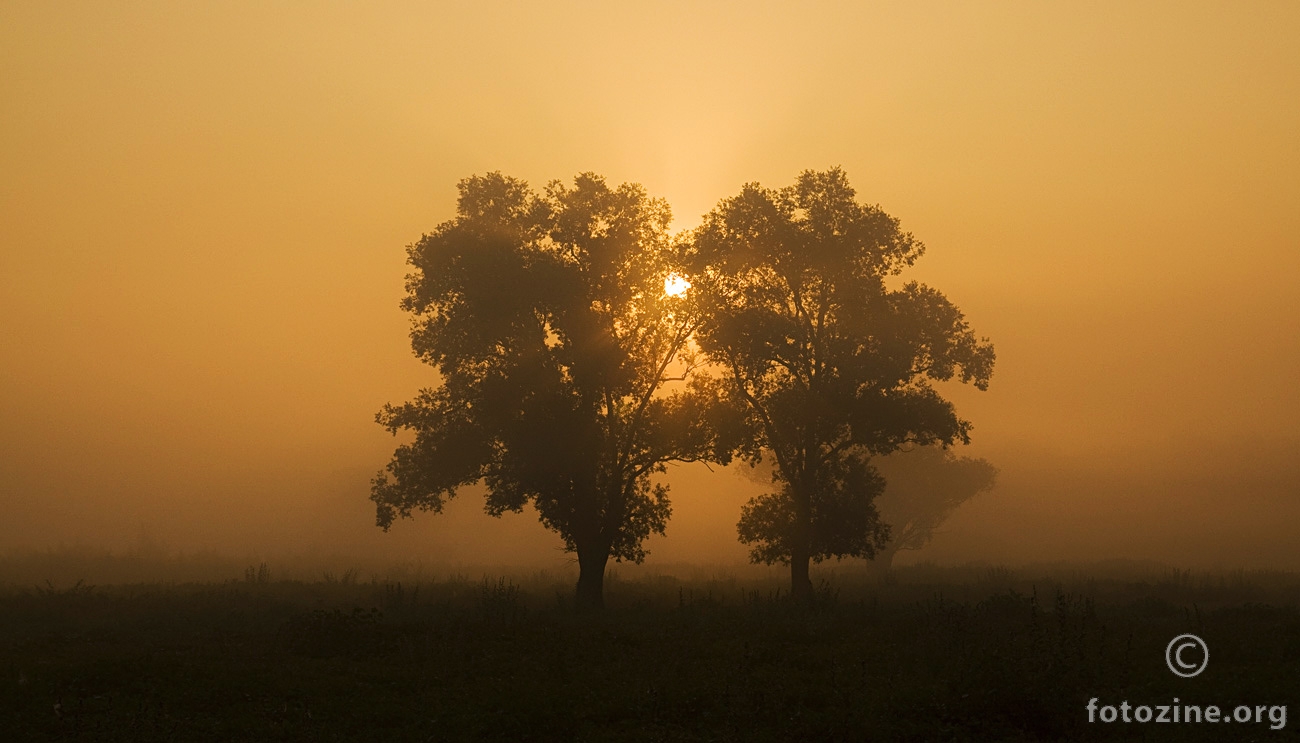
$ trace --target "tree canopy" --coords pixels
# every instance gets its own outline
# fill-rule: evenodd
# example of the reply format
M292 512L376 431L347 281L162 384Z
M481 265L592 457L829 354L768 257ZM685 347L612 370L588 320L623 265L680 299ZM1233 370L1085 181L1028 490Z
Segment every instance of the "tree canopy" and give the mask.
M879 207L861 204L841 169L823 172L805 171L792 186L774 191L752 183L714 208L694 233L689 254L690 275L705 316L696 337L707 358L724 371L727 401L744 412L753 437L739 451L752 462L767 456L774 458L774 492L755 498L745 507L737 530L757 562L789 562L795 596L811 595L807 563L831 557L872 556L889 538L872 501L884 484L870 468L869 458L905 445L968 442L970 426L930 383L955 379L985 390L993 370L992 345L974 335L961 312L938 291L913 281L892 288L889 281L920 258L925 247Z
M934 446L927 446L898 452L873 459L872 464L885 482L883 493L876 502L882 519L891 526L890 539L874 560L886 571L899 550L920 550L932 540L939 526L961 505L995 486L998 470L984 459L957 456L952 450Z
M398 446L390 463L372 482L378 524L386 529L415 510L438 511L463 488L480 482L486 486L486 510L494 516L532 504L544 525L557 532L579 561L578 600L586 605L600 606L607 559L640 561L645 557L644 540L652 533L662 534L671 511L667 486L654 480L670 461L729 460L731 445L720 443L727 422L715 388L693 373L697 365L686 347L701 318L694 299L666 292L664 283L681 270L680 252L669 231L668 204L630 183L611 189L599 175L581 174L571 186L555 181L538 195L525 182L494 173L461 181L456 215L410 247L405 309L413 316L412 347L418 357L438 370L442 382L401 405L383 407L376 420L392 432L413 431L415 440ZM682 381L670 395L663 386Z

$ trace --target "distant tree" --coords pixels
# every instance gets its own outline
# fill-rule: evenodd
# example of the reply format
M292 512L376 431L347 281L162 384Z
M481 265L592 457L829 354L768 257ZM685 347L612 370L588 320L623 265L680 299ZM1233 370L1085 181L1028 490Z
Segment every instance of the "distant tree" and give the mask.
M926 446L908 450L902 450L872 460L872 465L885 481L884 492L875 501L882 521L890 526L890 539L876 554L874 562L882 572L888 572L897 553L902 550L918 550L930 543L940 525L961 505L995 486L998 470L986 460L958 456L950 449L934 446Z
M438 369L442 383L401 406L385 406L376 419L392 432L412 431L415 439L398 447L391 462L372 482L378 525L386 529L416 509L437 512L466 485L486 484L486 512L497 515L533 504L545 526L557 532L580 563L576 597L582 606L597 607L603 604L603 578L608 559L642 561L646 536L663 533L670 511L667 486L652 480L670 461L729 460L728 446L719 445L714 422L722 422L716 391L694 373L697 363L687 347L700 315L688 293L669 293L665 282L680 268L670 233L670 208L635 184L612 189L592 173L578 176L571 188L555 181L540 195L521 181L495 173L461 181L456 215L409 248L410 273L403 307L413 315L412 346L416 356ZM664 385L672 380L690 382L672 394L664 394Z
M831 557L873 556L889 539L872 502L885 485L869 466L869 457L889 452L906 443L967 442L970 426L928 383L956 378L986 389L995 360L992 345L973 336L961 312L938 291L913 282L891 289L885 281L916 261L924 247L878 207L859 204L843 171L803 172L793 186L773 191L751 183L710 212L693 235L690 277L708 315L697 336L707 358L725 370L729 400L747 413L753 436L740 453L751 461L773 457L775 492L754 498L744 509L737 530L755 562L790 564L793 596L811 598L809 563Z

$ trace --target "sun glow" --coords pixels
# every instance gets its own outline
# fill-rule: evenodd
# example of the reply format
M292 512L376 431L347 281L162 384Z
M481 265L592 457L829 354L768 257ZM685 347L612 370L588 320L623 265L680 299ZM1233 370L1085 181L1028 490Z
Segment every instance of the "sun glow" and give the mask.
M684 277L675 273L669 275L664 282L664 294L671 297L679 297L684 295L691 287L690 282Z

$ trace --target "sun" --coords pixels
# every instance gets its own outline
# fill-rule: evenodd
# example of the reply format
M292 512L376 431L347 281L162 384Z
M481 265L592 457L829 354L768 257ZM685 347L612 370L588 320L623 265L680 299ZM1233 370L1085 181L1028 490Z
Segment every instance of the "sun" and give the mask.
M690 282L684 277L678 274L674 273L668 276L664 282L664 294L671 297L679 297L684 295L691 287Z

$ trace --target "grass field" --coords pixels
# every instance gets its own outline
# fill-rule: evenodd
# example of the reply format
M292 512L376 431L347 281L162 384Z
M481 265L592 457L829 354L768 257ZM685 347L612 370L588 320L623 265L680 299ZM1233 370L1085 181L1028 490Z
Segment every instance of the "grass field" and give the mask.
M1023 569L903 567L885 584L853 570L823 571L816 606L799 608L786 601L777 577L642 576L608 581L608 610L592 616L572 610L570 576L538 574L395 580L331 574L313 582L281 580L260 564L238 579L214 583L10 586L0 590L0 740L193 741L336 740L814 741L819 740L1287 740L1297 737L1293 720L1277 729L1277 707L1300 700L1296 661L1300 661L1300 576L1286 573L1197 573L1059 567ZM1239 705L1272 707L1251 723L1089 723L1085 705L1095 696L1101 705L1218 705L1228 714ZM1206 671L1193 679L1178 678L1165 666L1166 643L1184 631L1204 637L1212 656Z

